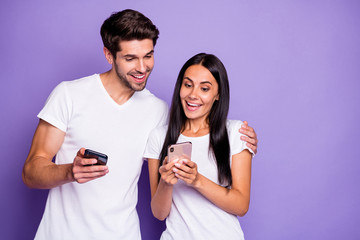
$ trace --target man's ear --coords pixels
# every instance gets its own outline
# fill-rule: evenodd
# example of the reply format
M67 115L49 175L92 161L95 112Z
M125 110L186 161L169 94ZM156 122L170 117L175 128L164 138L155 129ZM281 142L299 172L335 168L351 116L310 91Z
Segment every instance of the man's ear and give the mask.
M108 63L112 65L114 61L113 55L111 53L105 46L103 49L105 57L108 62Z

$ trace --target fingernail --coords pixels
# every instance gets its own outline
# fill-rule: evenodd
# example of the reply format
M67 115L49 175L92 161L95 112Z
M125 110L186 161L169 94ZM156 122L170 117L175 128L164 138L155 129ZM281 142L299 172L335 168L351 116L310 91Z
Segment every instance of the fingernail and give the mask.
M181 165L182 164L176 163L174 165L179 168Z
M176 172L179 171L175 168L173 168L173 172Z

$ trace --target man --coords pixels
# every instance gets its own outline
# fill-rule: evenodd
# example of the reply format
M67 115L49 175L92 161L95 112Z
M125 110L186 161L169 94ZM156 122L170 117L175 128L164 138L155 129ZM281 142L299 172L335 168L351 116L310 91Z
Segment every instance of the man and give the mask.
M23 169L23 180L26 185L32 188L50 189L44 214L37 232L35 239L141 239L139 222L136 210L137 196L137 185L142 165L142 156L149 133L154 128L166 123L168 108L167 104L153 95L144 87L154 65L154 49L159 32L155 25L141 13L131 10L125 10L112 15L102 24L101 31L105 56L112 68L107 72L72 81L60 83L53 91L38 116L40 120L34 136L31 148ZM85 147L108 155L108 166L91 165L96 163L96 159L84 158ZM252 128L247 127L247 135L252 138L247 140L256 152L257 138ZM51 162L55 155L55 163Z

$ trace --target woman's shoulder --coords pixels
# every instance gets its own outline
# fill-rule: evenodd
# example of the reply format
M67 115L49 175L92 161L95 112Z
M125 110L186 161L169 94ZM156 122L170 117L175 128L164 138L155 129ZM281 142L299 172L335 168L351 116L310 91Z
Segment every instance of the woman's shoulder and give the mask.
M233 120L227 119L226 125L227 127L228 133L232 132L232 131L237 129L237 130L241 128L241 125L244 123L240 120Z

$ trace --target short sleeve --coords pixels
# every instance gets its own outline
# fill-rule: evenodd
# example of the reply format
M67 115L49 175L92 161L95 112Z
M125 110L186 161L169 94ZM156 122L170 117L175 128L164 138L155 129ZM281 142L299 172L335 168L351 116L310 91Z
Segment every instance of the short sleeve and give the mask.
M38 119L39 118L47 122L61 130L61 131L66 132L68 123L70 118L70 115L72 108L71 100L66 87L66 82L62 82L52 91L47 100L43 108L38 115Z
M148 138L146 146L143 157L147 159L151 158L152 159L159 159L160 153L162 149L163 143L164 145L164 141L166 134L167 126L160 126L151 131L151 132Z
M227 123L228 132L230 145L231 153L231 155L234 155L241 152L246 149L250 151L254 157L254 153L253 150L246 146L246 142L240 139L241 136L244 136L244 134L240 133L239 130L240 129L243 122L239 120L228 120Z
M157 126L157 127L164 126L168 123L168 114L169 110L168 105L164 102L162 106L162 112L160 120Z

